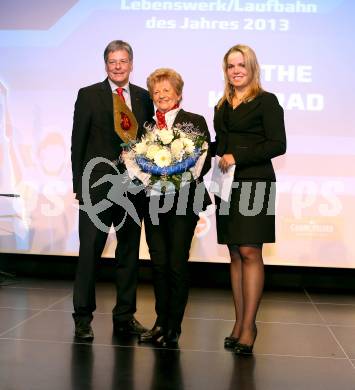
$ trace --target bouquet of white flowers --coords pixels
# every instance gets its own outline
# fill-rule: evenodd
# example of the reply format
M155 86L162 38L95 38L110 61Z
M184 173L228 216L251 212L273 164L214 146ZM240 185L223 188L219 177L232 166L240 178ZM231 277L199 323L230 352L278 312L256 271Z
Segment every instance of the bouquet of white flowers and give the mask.
M167 182L171 183L178 189L185 183L196 179L200 173L206 157L208 146L205 135L200 132L192 123L184 123L175 126L171 129L159 129L155 126L145 126L146 132L138 142L131 143L129 147L129 151L123 154L123 158L127 167L130 177L140 179L146 187L152 187L156 184L162 186L166 186Z

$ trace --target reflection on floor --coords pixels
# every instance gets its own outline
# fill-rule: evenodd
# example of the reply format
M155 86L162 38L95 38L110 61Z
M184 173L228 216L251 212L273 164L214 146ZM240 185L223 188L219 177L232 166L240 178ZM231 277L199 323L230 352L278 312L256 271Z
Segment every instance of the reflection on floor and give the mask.
M223 339L232 330L234 314L230 290L192 288L184 321L179 350L162 350L149 345L140 346L134 338L118 338L112 335L111 311L115 300L115 289L110 283L98 283L97 288L97 309L93 323L95 338L93 343L75 343L73 337L71 281L23 280L0 288L0 388L17 390L116 389L130 390L159 389L244 389L281 390L304 389L355 390L355 295L323 294L302 290L265 292L258 318L258 338L255 345L253 357L238 357L223 348ZM139 289L137 319L149 328L154 322L154 300L152 286L143 284Z

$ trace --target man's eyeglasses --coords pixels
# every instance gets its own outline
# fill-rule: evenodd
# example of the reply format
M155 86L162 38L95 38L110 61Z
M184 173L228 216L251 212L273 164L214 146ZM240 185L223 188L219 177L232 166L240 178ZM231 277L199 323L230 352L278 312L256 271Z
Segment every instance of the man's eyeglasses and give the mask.
M107 64L112 67L115 66L119 65L123 66L127 66L130 62L129 60L111 60L107 61Z

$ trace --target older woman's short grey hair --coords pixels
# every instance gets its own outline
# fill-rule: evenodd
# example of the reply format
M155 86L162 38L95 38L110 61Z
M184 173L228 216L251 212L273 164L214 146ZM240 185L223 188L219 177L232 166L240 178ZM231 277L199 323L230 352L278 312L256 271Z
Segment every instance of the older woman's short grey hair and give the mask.
M132 63L133 59L133 52L132 48L127 42L120 40L114 40L108 44L104 51L104 60L106 64L109 52L114 52L120 50L126 50L128 54L129 58L129 59Z
M169 68L158 68L152 73L148 76L147 81L147 86L151 97L153 97L153 90L156 83L166 80L170 82L175 91L178 96L181 96L183 90L184 82L180 74L173 69Z

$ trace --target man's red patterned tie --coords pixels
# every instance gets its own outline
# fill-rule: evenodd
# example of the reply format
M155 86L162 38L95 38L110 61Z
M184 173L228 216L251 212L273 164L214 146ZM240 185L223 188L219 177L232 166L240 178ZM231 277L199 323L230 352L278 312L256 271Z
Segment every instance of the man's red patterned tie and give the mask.
M116 89L117 93L122 100L123 100L124 103L125 101L125 99L123 94L124 88L120 87L119 87Z

